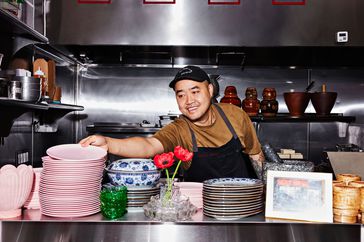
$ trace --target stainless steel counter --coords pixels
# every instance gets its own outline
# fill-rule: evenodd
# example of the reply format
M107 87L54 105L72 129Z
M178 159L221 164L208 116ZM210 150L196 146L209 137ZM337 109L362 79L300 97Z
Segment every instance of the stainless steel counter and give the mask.
M13 219L0 221L1 242L26 241L73 241L128 241L149 241L162 241L205 242L219 241L277 241L281 242L290 241L308 241L321 242L348 241L352 242L361 240L361 224L312 223L297 222L266 219L263 214L240 219L223 221L204 216L201 210L192 217L190 221L168 222L152 221L145 217L142 211L130 211L124 216L117 220L107 220L100 214L77 218L54 218L42 215L39 210L25 210L22 217Z

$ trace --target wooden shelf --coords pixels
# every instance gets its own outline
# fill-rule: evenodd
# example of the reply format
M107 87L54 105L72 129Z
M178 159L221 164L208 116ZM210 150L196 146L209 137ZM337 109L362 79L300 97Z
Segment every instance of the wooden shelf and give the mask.
M48 38L24 23L14 16L13 16L4 10L0 8L0 29L5 31L14 35L22 36L33 40L45 43L48 43Z

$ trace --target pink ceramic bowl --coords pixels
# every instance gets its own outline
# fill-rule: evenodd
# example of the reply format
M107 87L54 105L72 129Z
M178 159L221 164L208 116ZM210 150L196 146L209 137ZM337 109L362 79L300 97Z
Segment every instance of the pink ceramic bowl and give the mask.
M0 218L7 218L16 217L21 215L21 208L24 204L30 193L33 183L33 171L32 166L28 166L23 164L16 167L12 165L7 165L3 166L0 170Z

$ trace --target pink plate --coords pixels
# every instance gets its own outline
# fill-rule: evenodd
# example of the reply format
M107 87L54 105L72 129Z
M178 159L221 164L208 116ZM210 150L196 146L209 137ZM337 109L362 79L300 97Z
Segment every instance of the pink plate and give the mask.
M98 181L94 183L87 182L79 183L76 184L72 182L70 183L61 184L57 182L54 183L50 182L45 183L44 181L40 181L40 183L39 190L44 189L54 189L69 190L88 189L100 186L101 184L101 178L100 181Z
M177 185L181 189L198 189L202 190L203 186L203 183L195 182L178 182L173 184Z
M104 164L106 160L107 159L88 160L74 160L56 159L43 159L42 157L43 164L54 165L62 166L63 167L68 166L83 167L87 166L88 167L98 166Z
M64 145L59 145L51 147L52 148L47 149L46 153L51 157L54 159L63 159L68 160L83 161L98 160L104 158L107 154L107 152L103 149L99 147L93 146L82 147L80 144L62 144Z
M72 214L77 213L91 212L96 210L98 213L99 209L99 205L94 205L96 206L89 206L74 208L64 208L58 207L50 208L42 206L41 209L42 211L51 213L55 214L72 213Z
M79 217L91 215L99 212L100 210L99 208L94 210L83 212L73 212L75 213L70 212L66 212L56 213L51 211L47 211L41 210L41 212L43 215L55 217L61 217L65 218L70 217Z

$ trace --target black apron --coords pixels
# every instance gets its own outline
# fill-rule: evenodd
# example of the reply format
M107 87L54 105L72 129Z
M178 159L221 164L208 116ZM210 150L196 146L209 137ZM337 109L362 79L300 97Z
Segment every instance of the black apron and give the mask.
M242 152L242 145L234 129L221 108L217 104L215 106L233 136L232 139L225 144L219 147L197 147L197 143L195 135L190 126L189 127L192 136L193 152L193 157L191 165L189 169L184 172L184 181L199 182L214 178L235 177L242 177L257 178L248 155Z

